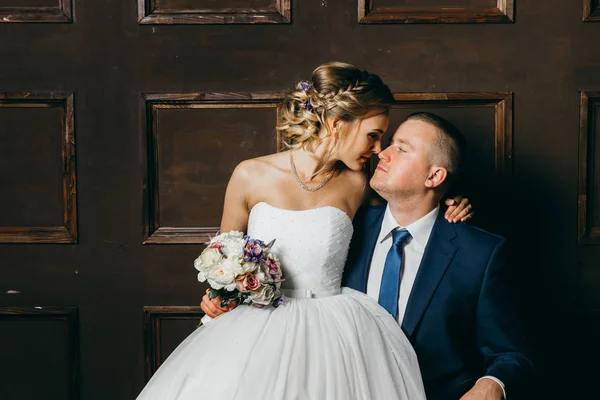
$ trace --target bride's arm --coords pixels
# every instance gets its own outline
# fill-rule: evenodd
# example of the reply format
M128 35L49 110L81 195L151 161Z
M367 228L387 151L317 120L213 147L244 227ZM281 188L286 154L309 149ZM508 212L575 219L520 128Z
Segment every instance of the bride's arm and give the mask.
M453 223L460 222L464 222L472 218L473 214L472 205L469 200L469 199L460 195L457 195L452 198L447 198L444 202L448 208L445 213L445 217L449 222Z
M249 214L248 199L248 182L250 182L250 178L251 160L248 160L241 163L236 167L229 181L226 191L224 202L224 206L220 228L222 232L236 230L246 232Z
M249 213L247 195L247 191L250 166L248 161L244 161L236 167L229 181L226 191L224 202L224 206L220 228L221 232L236 230L246 232L247 228ZM221 307L221 297L210 299L208 292L203 296L200 306L202 310L211 318L215 318L235 308L236 304L233 300L225 307Z

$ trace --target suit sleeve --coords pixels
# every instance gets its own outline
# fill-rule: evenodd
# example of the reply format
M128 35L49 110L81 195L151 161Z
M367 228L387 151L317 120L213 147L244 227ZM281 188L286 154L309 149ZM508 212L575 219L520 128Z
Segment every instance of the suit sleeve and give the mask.
M484 275L481 291L477 307L477 335L478 347L487 368L485 374L496 377L503 382L506 388L507 397L512 398L523 390L534 379L534 371L530 353L530 346L527 344L523 330L523 321L518 310L517 281L513 280L513 275L507 260L506 242L503 238L495 247L492 252Z

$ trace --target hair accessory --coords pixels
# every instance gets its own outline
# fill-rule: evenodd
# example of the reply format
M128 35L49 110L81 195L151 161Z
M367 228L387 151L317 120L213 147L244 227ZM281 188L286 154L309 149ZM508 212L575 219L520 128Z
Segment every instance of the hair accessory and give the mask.
M306 91L313 87L312 83L311 83L307 81L302 81L298 83L298 88L305 91Z
M308 101L304 101L303 104L303 108L308 111L311 112L313 111L313 108L310 102Z

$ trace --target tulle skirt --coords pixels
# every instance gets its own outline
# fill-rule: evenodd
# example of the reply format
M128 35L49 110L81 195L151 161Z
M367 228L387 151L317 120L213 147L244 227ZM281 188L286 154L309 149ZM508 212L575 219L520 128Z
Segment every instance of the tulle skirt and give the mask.
M286 298L285 303L277 308L268 307L263 309L241 306L197 329L179 345L158 370L140 394L137 400L234 400L270 400L364 400L425 399L417 358L409 342L394 319L374 300L359 292L344 287L341 294L320 298Z

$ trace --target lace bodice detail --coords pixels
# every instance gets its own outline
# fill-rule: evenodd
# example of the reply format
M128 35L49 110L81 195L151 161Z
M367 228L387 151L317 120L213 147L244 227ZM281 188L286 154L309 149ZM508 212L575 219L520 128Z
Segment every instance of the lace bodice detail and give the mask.
M337 293L340 291L342 274L353 230L352 222L346 213L336 207L328 206L305 210L290 210L277 208L261 201L253 207L250 213L248 225L248 236L268 242L275 239L273 251L280 259L284 274L285 281L282 285L282 289L300 291L309 290L316 295Z

